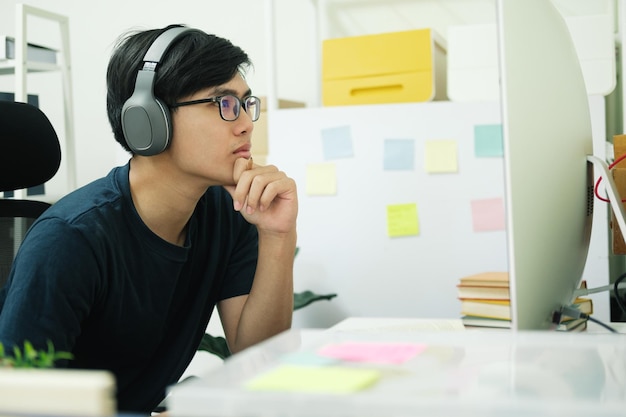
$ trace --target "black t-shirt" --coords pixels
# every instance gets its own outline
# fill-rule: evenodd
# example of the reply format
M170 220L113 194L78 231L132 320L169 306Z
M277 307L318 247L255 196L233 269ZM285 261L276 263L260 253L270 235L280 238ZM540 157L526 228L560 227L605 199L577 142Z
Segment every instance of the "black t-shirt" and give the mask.
M231 196L221 187L211 187L200 200L190 221L184 247L170 244L151 232L141 220L132 203L128 180L129 164L112 170L109 175L69 194L44 213L30 229L18 253L6 287L0 291L0 341L7 347L29 340L37 347L46 349L46 341L51 341L57 351L72 351L74 359L62 365L67 367L110 370L116 375L119 411L150 412L164 398L166 387L177 382L195 353L217 301L248 293L252 285L258 254L258 237L256 229L234 210Z

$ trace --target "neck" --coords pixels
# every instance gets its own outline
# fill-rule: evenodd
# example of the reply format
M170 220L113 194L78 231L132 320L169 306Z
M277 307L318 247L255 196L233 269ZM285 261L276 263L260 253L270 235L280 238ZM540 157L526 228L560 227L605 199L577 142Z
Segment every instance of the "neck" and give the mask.
M176 176L172 175L158 167L151 158L139 157L132 157L129 175L130 189L133 203L139 215L148 228L158 236L170 243L181 246L185 243L188 221L193 213L201 195L198 191L194 192L189 192L180 186L184 181L176 181Z

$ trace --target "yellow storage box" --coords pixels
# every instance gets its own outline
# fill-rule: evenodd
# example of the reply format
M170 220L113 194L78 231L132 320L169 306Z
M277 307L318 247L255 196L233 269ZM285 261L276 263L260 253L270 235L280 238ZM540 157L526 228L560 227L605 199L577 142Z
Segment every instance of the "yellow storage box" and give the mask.
M421 102L446 99L446 53L445 46L437 34L430 29L419 29L407 31L324 40L322 47L322 91L323 105L328 106L409 102Z

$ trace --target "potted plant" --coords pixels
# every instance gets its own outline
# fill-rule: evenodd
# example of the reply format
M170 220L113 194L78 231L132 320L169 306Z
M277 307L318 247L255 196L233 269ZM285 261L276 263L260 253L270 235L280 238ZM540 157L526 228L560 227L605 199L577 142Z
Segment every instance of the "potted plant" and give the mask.
M0 342L0 368L8 367L11 368L52 368L57 360L69 360L73 358L72 354L68 352L56 352L52 343L48 341L47 346L47 350L36 350L30 341L25 341L22 349L18 346L14 346L10 355L6 351L4 345Z

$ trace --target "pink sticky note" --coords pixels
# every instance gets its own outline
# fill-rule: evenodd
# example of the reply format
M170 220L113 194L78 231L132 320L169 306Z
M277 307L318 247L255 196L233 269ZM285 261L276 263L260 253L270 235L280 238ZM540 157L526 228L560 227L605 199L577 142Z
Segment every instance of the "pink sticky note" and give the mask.
M505 215L504 204L502 198L492 198L494 199L475 200L471 202L471 206L473 222L473 231L484 231L505 230Z
M321 348L318 352L321 356L326 356L346 361L400 364L414 357L426 349L426 345L422 344L398 343L369 343L347 342L345 343L329 345Z

